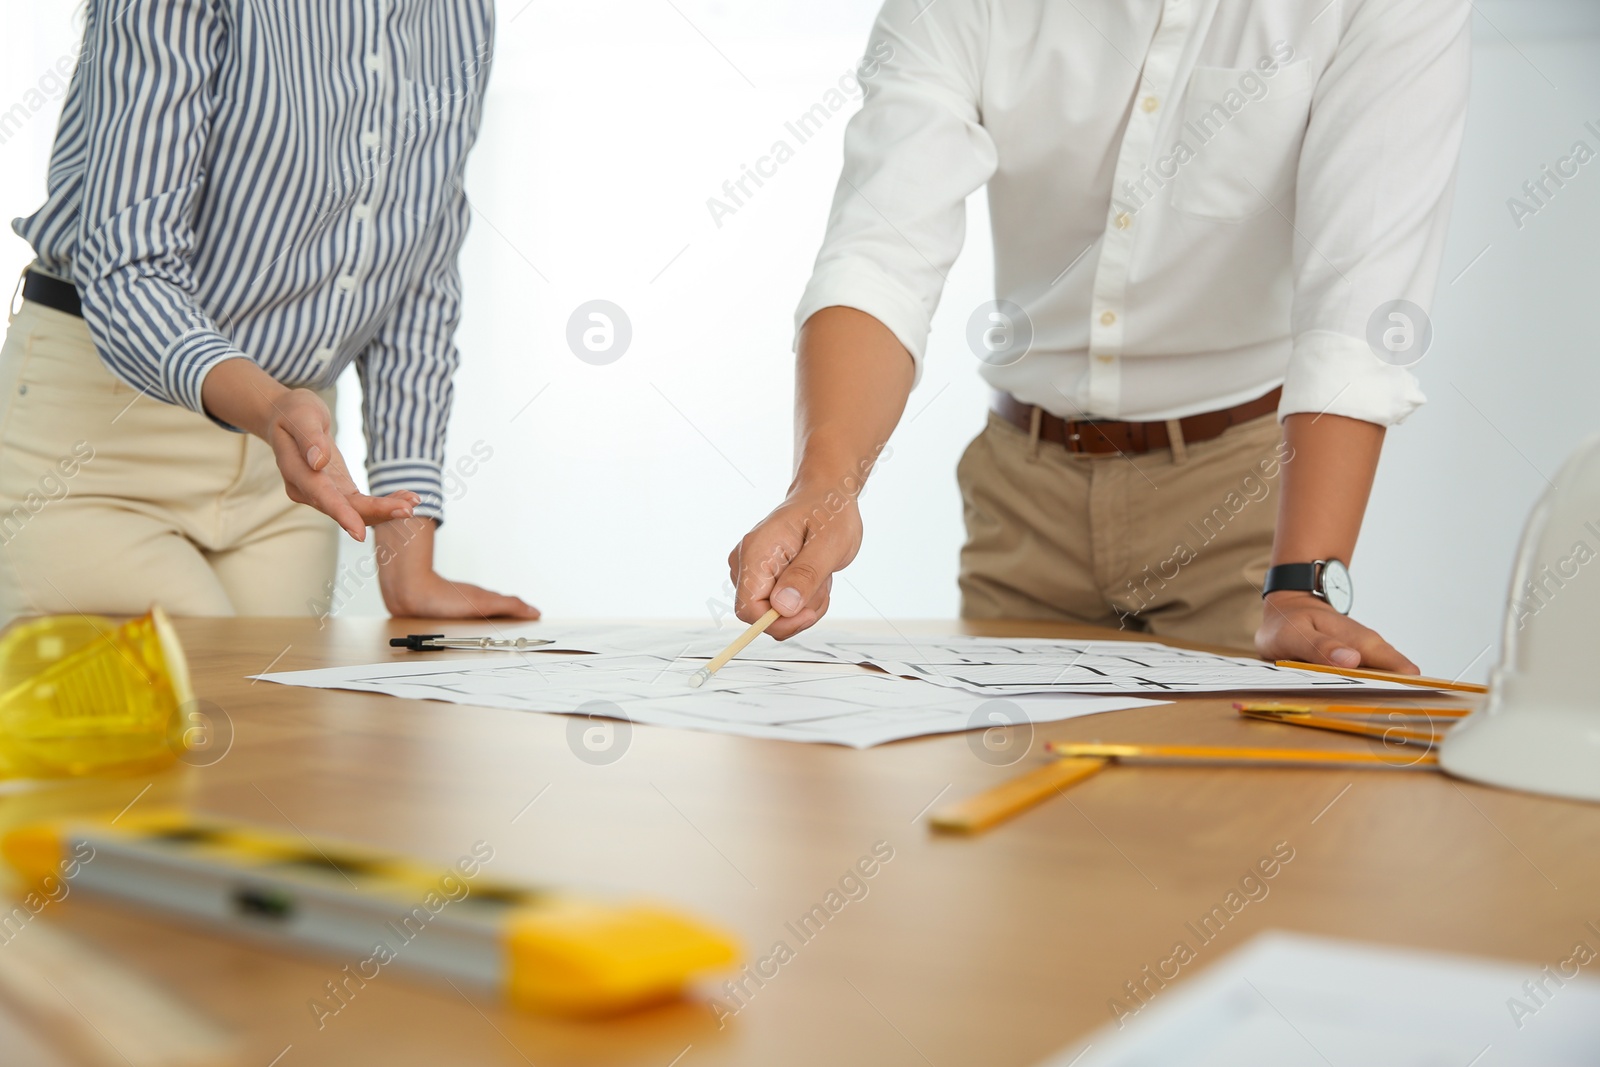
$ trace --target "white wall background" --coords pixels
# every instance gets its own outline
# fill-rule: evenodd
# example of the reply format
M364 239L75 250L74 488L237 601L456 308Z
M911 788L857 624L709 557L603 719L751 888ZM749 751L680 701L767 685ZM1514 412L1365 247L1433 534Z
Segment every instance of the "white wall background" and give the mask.
M1434 313L1435 347L1417 369L1431 403L1390 436L1357 562L1359 613L1432 673L1482 679L1496 660L1512 561L1526 516L1568 453L1600 428L1600 338L1596 315L1600 294L1600 159L1590 163L1535 216L1516 226L1506 202L1581 139L1600 152L1600 136L1584 123L1600 128L1600 5L1591 0L1477 0L1474 85L1452 229Z
M791 315L816 251L839 162L842 113L719 229L704 202L760 155L855 62L877 0L616 0L568 6L548 0L503 0L488 115L468 183L477 213L463 260L467 299L451 454L488 444L494 456L457 487L440 543L443 572L523 595L552 616L705 616L724 597L726 551L782 495L790 471ZM1600 422L1595 307L1600 294L1600 160L1518 229L1505 201L1581 138L1600 151L1600 65L1600 5L1591 0L1478 0L1474 96L1454 224L1435 316L1435 347L1418 369L1433 402L1392 436L1356 566L1360 613L1433 673L1482 677L1493 662L1510 563L1525 514L1564 456ZM835 617L953 617L960 513L952 472L961 448L982 423L985 396L960 335L968 310L989 296L988 224L980 196L970 204L970 237L936 318L927 374L864 501L868 544L835 593ZM0 110L24 100L72 43L75 2L4 0ZM0 148L0 217L37 206L59 100L51 100ZM618 303L633 321L633 345L617 363L594 367L573 357L564 340L567 318L578 304L597 297ZM354 464L362 452L354 377L341 395L342 444ZM0 234L0 277L27 263L26 244ZM342 610L381 613L375 587L364 587Z

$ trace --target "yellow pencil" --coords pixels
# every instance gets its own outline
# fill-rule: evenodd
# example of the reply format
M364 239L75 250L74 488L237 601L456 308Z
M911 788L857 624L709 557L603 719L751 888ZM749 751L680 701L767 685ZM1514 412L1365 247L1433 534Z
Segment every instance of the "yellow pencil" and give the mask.
M931 814L929 820L932 828L949 833L977 833L1014 816L1065 788L1098 772L1109 761L1097 758L1060 758L992 788L942 807Z
M689 680L689 686L698 688L769 627L781 616L777 609L771 609L732 642L705 667L695 672Z
M1486 686L1379 670L1342 668L1296 661L1276 660L1276 666L1366 679L1392 681L1408 685L1439 689L1478 693L1488 693Z
M1422 744L1430 746L1443 740L1444 735L1433 731L1377 722L1366 723L1349 719L1333 718L1295 712L1273 712L1253 710L1241 706L1240 713L1248 718L1381 739L1387 742Z
M1436 719L1461 719L1472 713L1470 708L1417 707L1398 705L1381 706L1371 705L1298 704L1274 702L1235 702L1234 707L1241 712L1280 715L1359 716L1367 717L1382 715L1395 719L1424 721Z
M1126 763L1277 766L1288 767L1368 767L1376 769L1410 769L1437 766L1437 757L1430 753L1421 753L1402 762L1384 753L1223 746L1149 745L1050 742L1045 746L1048 751L1061 756L1112 759Z

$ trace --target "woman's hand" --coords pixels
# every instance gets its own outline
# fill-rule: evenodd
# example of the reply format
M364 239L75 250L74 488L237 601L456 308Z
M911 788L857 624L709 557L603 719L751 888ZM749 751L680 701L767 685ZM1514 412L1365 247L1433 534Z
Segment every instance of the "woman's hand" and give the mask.
M380 587L386 607L394 617L437 618L506 618L531 620L540 618L539 610L516 597L498 594L469 583L451 581L439 575L433 568L435 525L434 520L418 517L377 527L376 546Z
M201 391L204 404L211 416L260 437L272 448L290 500L311 506L332 518L356 541L365 541L365 527L412 516L420 498L409 490L380 498L360 493L333 441L331 412L321 398L311 390L286 388L251 361L240 358L221 362L207 374Z

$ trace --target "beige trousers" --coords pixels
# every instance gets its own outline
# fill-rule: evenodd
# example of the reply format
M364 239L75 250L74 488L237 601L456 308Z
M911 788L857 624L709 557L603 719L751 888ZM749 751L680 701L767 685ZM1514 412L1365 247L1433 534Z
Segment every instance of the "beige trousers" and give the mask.
M113 377L100 360L84 322L75 317L25 301L11 322L0 356L0 618L42 613L139 613L158 602L172 614L198 616L321 614L325 610L336 561L338 528L328 517L288 500L270 448L258 438L225 430L199 414L141 395Z
M1272 415L1235 427L1211 441L1141 455L1077 456L1059 445L1031 440L1029 434L991 413L987 427L968 447L958 467L967 531L959 576L963 618L1071 621L1134 630L1250 650L1261 619L1260 589L1269 565L1281 468L1288 451Z

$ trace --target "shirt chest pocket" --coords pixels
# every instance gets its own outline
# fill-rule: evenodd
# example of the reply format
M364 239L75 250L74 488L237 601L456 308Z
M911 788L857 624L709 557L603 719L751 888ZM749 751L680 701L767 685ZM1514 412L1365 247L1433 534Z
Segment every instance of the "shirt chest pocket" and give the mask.
M1183 122L1173 151L1181 160L1173 195L1173 207L1184 214L1216 221L1240 221L1273 208L1286 210L1285 199L1292 190L1316 80L1310 62L1304 60L1281 67L1271 79L1252 68L1196 67L1191 77L1183 108ZM1188 159L1180 158L1186 146Z

